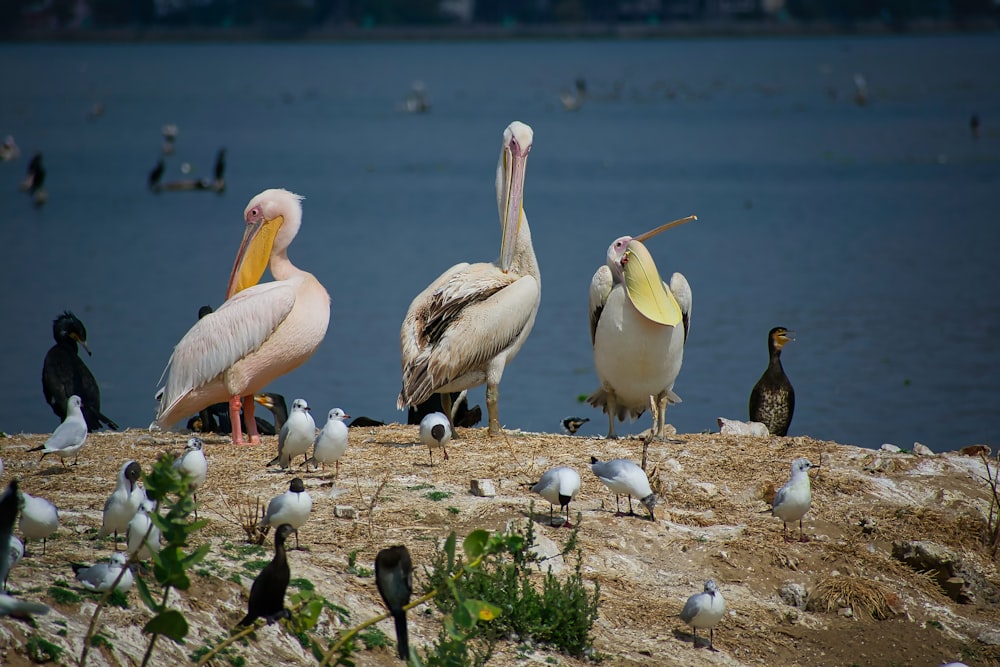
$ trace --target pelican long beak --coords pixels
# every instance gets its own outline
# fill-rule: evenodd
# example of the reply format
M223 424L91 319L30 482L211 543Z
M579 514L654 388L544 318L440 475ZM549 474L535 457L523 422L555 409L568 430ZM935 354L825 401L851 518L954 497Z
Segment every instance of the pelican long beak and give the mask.
M691 221L697 220L697 216L692 215L665 224L637 236L633 239L642 242L664 231L681 225Z
M274 239L283 222L283 215L270 219L261 218L248 222L239 250L236 257L230 278L226 296L227 300L237 293L258 283L269 261Z
M525 151L514 141L504 149L504 202L502 226L502 239L500 259L500 268L506 273L510 268L512 263L516 241L519 231L523 210L523 190L526 168L526 161L530 148L530 144Z
M625 289L630 301L642 315L653 322L668 326L676 326L682 322L681 310L674 296L666 289L649 252L640 241L634 239L629 242L622 261Z

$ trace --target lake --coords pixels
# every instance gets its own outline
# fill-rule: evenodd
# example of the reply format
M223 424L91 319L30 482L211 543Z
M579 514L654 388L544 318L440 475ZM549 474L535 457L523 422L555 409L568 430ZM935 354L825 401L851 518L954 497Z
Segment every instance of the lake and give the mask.
M158 379L171 351L205 304L220 305L243 228L242 211L253 194L282 186L305 196L303 227L288 255L325 285L333 298L331 326L324 343L308 364L273 383L271 390L308 400L319 423L331 407L384 420L406 419L394 406L400 384L399 327L411 299L444 269L459 261L492 261L500 250L493 176L503 128L515 118L535 130L524 203L542 273L542 303L533 332L500 384L500 419L509 428L555 432L564 416L590 417L581 434L604 434L606 417L577 399L597 388L588 329L588 287L612 240L693 213L700 219L647 242L662 274L681 270L694 290L693 325L675 390L684 400L666 415L681 433L717 430L716 416L745 419L749 392L767 364L766 332L778 324L797 332L782 357L798 396L790 433L876 448L885 441L908 447L918 440L938 451L997 440L1000 363L1000 262L1000 39L988 35L800 38L309 44L3 44L0 53L7 91L0 109L0 135L13 134L23 155L0 165L3 222L0 430L48 432L58 423L41 396L40 374L55 315L69 308L85 322L93 355L85 359L102 386L104 412L124 426L149 425ZM160 127L168 122L180 128L164 179L210 175L216 149L228 149L227 191L153 194L145 182L161 151ZM34 150L44 151L49 201L38 210L17 187ZM402 112L403 97L417 78L426 84L433 109L425 115ZM558 94L585 77L589 95L581 109L567 113ZM856 104L855 73L867 81L867 104ZM983 120L978 140L969 131L973 112ZM621 432L637 432L649 426L648 414ZM485 408L482 387L470 396Z

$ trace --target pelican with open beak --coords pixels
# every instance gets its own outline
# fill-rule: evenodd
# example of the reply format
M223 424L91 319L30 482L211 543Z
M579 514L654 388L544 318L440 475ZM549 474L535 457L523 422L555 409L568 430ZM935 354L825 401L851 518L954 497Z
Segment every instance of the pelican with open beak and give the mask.
M601 385L587 400L593 407L602 407L609 417L608 438L615 438L614 422L616 417L623 422L626 416L632 420L652 406L655 411L652 435L662 439L666 406L681 400L672 390L681 367L690 321L693 294L684 275L674 272L668 285L662 281L655 264L643 241L665 230L697 218L689 216L636 237L621 236L608 248L606 265L600 267L593 276L590 288L590 326L595 366Z
M162 427L168 427L179 420L214 403L228 401L234 444L244 444L240 415L241 403L251 444L260 442L254 415L254 395L276 378L298 367L312 355L325 337L330 315L330 296L313 275L294 266L287 257L287 249L300 228L302 216L301 197L282 189L269 189L250 200L244 214L246 229L231 274L225 303L215 311L198 320L176 346L164 372L165 382L156 421ZM268 264L275 281L258 284Z
M506 365L519 351L532 329L540 301L540 276L523 207L523 191L527 156L532 146L533 132L529 125L516 121L505 128L496 177L496 193L502 233L500 258L494 263L457 264L446 271L413 299L401 328L402 385L397 404L400 409L421 404L435 393L441 394L444 414L451 415L450 392L465 390L485 383L490 436L501 433L497 405L499 384Z

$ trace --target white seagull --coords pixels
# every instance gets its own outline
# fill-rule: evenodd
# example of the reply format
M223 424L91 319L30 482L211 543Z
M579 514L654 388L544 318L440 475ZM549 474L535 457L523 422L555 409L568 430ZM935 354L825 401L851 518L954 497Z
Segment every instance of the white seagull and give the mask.
M500 258L494 263L457 264L446 271L415 297L409 307L401 329L402 389L396 402L399 409L419 405L436 393L441 394L443 413L451 414L450 392L459 391L485 384L490 437L499 435L498 386L506 366L522 347L533 326L540 301L540 275L523 206L523 191L527 158L532 146L534 131L527 125L516 120L505 129L496 174L496 196L502 231Z
M103 562L88 566L77 563L72 563L76 578L84 588L92 591L103 592L110 590L121 573L123 568L126 570L115 588L118 592L126 592L133 586L133 576L131 570L126 567L127 557L122 552L114 552L110 557L110 562Z
M29 539L41 539L43 543L43 556L45 553L45 546L47 538L57 530L59 525L58 512L54 504L44 498L32 496L26 492L21 492L21 513L19 521L19 528L25 539L25 545Z
M316 435L315 423L306 400L300 398L293 401L291 412L281 429L278 436L278 455L268 463L269 466L277 464L283 469L288 468L293 458L298 455L305 456Z
M783 534L786 541L788 540L787 531L787 523L798 520L800 528L800 541L807 541L803 534L802 519L809 510L811 505L811 485L808 470L815 467L807 458L799 458L792 462L790 479L777 491L774 497L771 512L773 516L783 519Z
M720 621L725 613L726 603L714 580L710 579L704 583L704 591L690 596L680 614L681 619L694 629L694 645L697 649L697 630L708 628L710 632L709 650L714 650L714 628Z
M81 409L82 402L80 396L72 395L67 400L67 409L65 419L55 430L48 440L43 445L27 450L32 451L43 451L40 460L49 454L54 454L60 458L64 466L67 458L74 457L74 466L87 437L88 431L86 422Z
M449 419L444 413L434 412L426 415L421 421L419 431L421 442L428 447L431 466L433 463L433 449L438 447L442 449L445 461L449 458L446 447L452 436L452 428Z
M7 587L7 582L10 570L23 558L25 549L23 543L11 532L8 542L8 559L6 562L6 566L0 567L0 580L3 580L0 584L0 591L5 591Z
M299 549L298 530L308 519L312 508L312 500L310 494L306 492L302 479L297 477L291 480L288 491L271 499L268 505L260 528L265 529L271 525L278 526L285 523L289 523L296 532L296 549Z
M104 537L114 532L114 549L118 549L117 539L119 531L124 534L132 518L145 498L145 490L137 484L141 474L141 468L139 463L131 459L123 464L118 474L115 490L110 494L104 506L102 526L98 533L98 537Z
M327 420L323 428L317 435L314 441L313 455L306 463L315 467L321 464L325 473L325 463L336 463L335 482L339 475L339 460L347 450L349 430L344 420L351 417L340 408L334 408L329 411Z
M194 491L193 496L197 504L197 490L207 479L207 461L203 449L204 443L199 437L191 437L188 441L184 453L174 461L173 468L179 470L188 480L190 488ZM194 512L197 519L197 505Z
M691 216L668 224L636 237L624 236L615 240L607 250L606 265L600 267L593 276L589 293L590 325L595 369L602 385L587 400L592 406L603 408L609 419L608 438L615 438L614 421L638 418L654 401L655 411L652 435L662 439L666 405L681 402L672 390L682 364L684 347L689 330L692 302L691 289L682 273L673 273L669 285L662 281L652 257L642 242L666 229L696 219Z
M35 614L46 614L50 608L41 603L19 600L6 593L6 576L11 566L15 550L14 547L13 527L18 512L20 503L17 480L12 480L3 494L0 494L0 546L0 571L3 575L4 586L0 593L0 618L8 616L25 617ZM9 550L7 544L13 545Z
M614 459L603 462L592 456L591 461L591 468L600 481L616 495L616 512L618 508L619 495L623 494L629 496L629 514L634 515L631 502L633 495L649 510L651 520L655 520L654 509L657 499L651 488L646 474L639 465L628 459Z
M161 531L153 523L149 515L156 512L156 502L150 499L144 499L140 505L139 509L128 524L126 532L126 553L130 556L137 554L137 560L145 560L150 558L153 553L158 552L161 548Z
M540 495L550 503L550 525L552 521L552 508L555 504L559 504L561 509L565 509L566 515L565 521L562 525L566 527L571 527L568 506L580 488L581 478L575 469L565 466L561 466L546 471L537 483L531 487L531 491Z

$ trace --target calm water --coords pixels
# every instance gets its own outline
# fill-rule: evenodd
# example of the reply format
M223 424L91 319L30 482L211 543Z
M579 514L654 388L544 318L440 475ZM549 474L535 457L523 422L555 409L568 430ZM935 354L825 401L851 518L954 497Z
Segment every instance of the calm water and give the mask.
M289 256L324 282L333 298L332 328L314 359L270 388L309 401L318 417L336 405L353 414L398 421L399 326L411 298L445 268L460 260L490 261L498 254L500 236L492 182L503 127L521 119L535 128L525 203L542 272L543 300L533 333L501 382L500 419L509 427L552 432L566 415L589 416L585 434L604 433L605 417L576 399L596 388L587 325L587 285L613 239L694 212L700 220L649 242L662 272L683 271L694 290L693 325L676 391L685 401L667 414L680 431L716 430L715 417L745 418L748 392L766 365L766 332L777 324L798 332L783 358L799 401L790 433L865 445L924 443L939 450L998 440L1000 286L1000 69L1000 39L990 36L607 42L297 45L0 45L0 66L8 93L0 107L0 135L14 134L24 153L18 162L0 163L3 241L0 430L50 431L56 423L41 395L40 372L56 314L72 308L88 328L93 356L86 360L102 385L104 412L123 425L146 426L152 418L157 381L171 350L206 304L219 305L242 229L242 210L254 193L283 186L306 196L304 225ZM217 147L228 147L227 193L151 194L144 184L158 156L163 123L181 128L166 178L179 178L182 161L207 176ZM33 150L44 150L50 201L37 212L16 187ZM434 108L428 115L407 115L398 108L413 79L426 82ZM583 75L593 97L577 114L561 110L557 93ZM853 104L855 71L868 79L870 105ZM967 122L974 111L983 119L983 135L974 142ZM105 115L90 121L85 114L96 101L105 104Z

